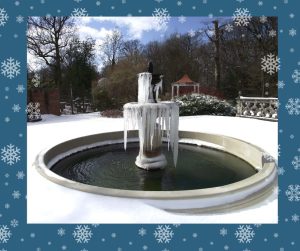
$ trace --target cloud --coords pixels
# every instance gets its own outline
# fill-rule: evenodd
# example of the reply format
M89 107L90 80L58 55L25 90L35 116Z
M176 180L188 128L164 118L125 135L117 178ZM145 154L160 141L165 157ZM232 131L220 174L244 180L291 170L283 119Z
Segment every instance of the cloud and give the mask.
M104 22L108 22L122 29L126 29L128 33L123 35L127 35L127 39L140 39L143 35L144 32L151 31L158 31L163 30L163 27L159 28L153 17L89 17L89 20L85 19L85 17L82 21L79 17L78 23L84 26L90 27L93 22L93 26L97 25L102 26Z

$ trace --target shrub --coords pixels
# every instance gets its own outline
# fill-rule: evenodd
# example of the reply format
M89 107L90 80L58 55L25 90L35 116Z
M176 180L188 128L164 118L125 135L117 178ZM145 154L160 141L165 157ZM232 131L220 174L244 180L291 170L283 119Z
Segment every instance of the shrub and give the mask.
M116 118L123 117L123 112L119 110L115 109L111 110L106 110L101 112L101 116L103 117Z
M236 108L226 101L225 100L221 100L213 96L205 95L200 95L187 95L177 98L176 102L178 103L179 107L179 112L180 116L204 115L209 115L230 116L235 116L236 112Z

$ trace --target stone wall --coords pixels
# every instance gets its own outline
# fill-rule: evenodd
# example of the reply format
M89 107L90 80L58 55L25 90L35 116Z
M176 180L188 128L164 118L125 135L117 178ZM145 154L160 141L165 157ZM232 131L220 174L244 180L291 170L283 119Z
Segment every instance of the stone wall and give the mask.
M27 99L27 103L32 102L41 104L40 105L40 110L41 114L49 114L60 115L60 99L59 90L57 89L41 89L37 88L28 91Z

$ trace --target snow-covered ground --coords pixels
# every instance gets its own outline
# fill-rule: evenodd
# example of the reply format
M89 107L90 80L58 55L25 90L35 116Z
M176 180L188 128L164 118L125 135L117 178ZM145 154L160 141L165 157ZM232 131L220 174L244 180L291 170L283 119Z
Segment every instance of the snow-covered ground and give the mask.
M183 215L167 212L136 200L110 197L87 193L63 187L52 182L41 176L32 165L37 154L43 149L73 138L104 132L123 130L123 118L101 118L97 112L88 114L55 116L51 115L43 115L41 122L28 123L27 130L28 167L27 190L27 223L277 223L277 217L278 209L276 192L263 202L246 209L235 210L229 213L189 215ZM259 146L271 155L277 159L277 122L271 122L254 119L231 117L207 116L180 117L179 130L198 131L225 135L237 138Z

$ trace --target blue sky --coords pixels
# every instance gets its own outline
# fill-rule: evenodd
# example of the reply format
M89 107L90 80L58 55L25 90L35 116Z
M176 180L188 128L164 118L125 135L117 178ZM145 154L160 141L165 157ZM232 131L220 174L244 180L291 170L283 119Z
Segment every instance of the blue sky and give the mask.
M163 41L171 35L175 33L179 35L188 33L192 36L196 31L200 31L206 29L208 25L212 27L212 21L218 19L221 24L229 22L233 19L230 17L212 17L214 18L206 17L171 17L165 22L159 22L155 17L79 17L74 19L77 26L77 33L80 39L84 40L89 37L94 39L96 42L96 60L99 71L102 67L101 54L100 46L103 42L106 36L112 33L114 29L118 29L122 34L124 40L139 39L143 45L151 41ZM33 68L39 68L44 64L41 60L28 53L27 52L28 63Z
M201 17L170 17L166 25L160 24L157 23L155 18L151 17L85 17L83 18L78 18L77 21L80 36L84 38L88 36L92 37L100 43L107 34L114 29L120 30L125 40L134 39L139 39L144 44L154 40L158 41L162 41L170 35L174 33L179 34L184 34L189 32L202 30L208 27L206 25L212 25L212 21L217 18ZM218 18L221 22L228 22L231 18L222 17Z

